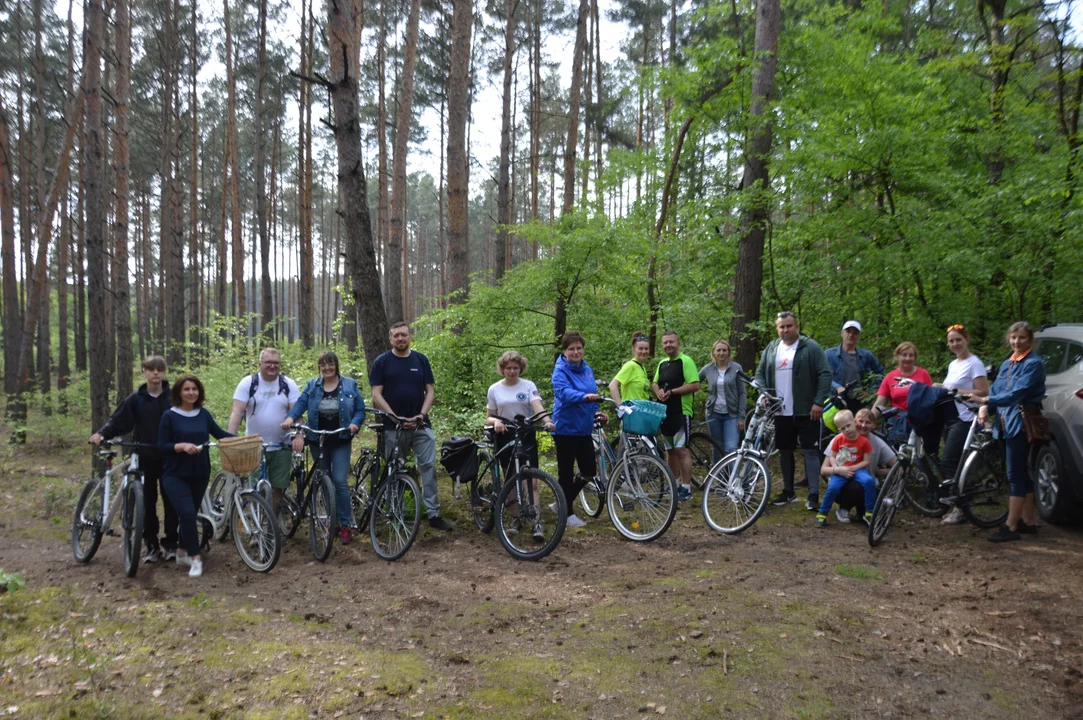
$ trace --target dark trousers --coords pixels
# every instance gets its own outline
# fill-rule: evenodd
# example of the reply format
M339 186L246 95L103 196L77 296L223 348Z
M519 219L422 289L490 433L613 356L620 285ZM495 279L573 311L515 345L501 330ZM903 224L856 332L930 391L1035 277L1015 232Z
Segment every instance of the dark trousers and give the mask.
M191 556L200 555L200 547L197 515L209 482L209 476L193 477L180 477L172 475L167 475L162 478L163 489L175 508L179 519L179 532L181 547Z
M570 512L572 502L585 484L584 478L589 478L595 476L597 472L596 460L593 443L591 436L579 436L553 435L556 450L558 469L558 481L563 492ZM578 466L581 479L577 482L575 476L575 466Z
M965 449L964 445L971 426L971 422L961 420L957 418L948 422L944 435L943 450L941 454L939 467L943 481L947 482L953 479Z
M159 534L160 528L157 512L157 505L160 486L164 515L164 536L160 543L169 549L175 550L179 541L177 513L162 484L162 464L160 460L145 460L140 458L140 468L144 474L144 528L143 539L147 546L159 546Z
M800 446L804 460L806 478L809 484L809 495L819 495L819 473L821 462L819 447L820 423L812 421L809 416L776 416L774 419L776 435L776 446L779 451L779 457L785 492L792 493L794 489L794 478L796 466L793 450Z
M1034 492L1034 485L1029 475L1028 466L1030 447L1026 432L1022 429L1015 436L1001 439L1005 452L1006 472L1010 487L1010 496L1021 498Z

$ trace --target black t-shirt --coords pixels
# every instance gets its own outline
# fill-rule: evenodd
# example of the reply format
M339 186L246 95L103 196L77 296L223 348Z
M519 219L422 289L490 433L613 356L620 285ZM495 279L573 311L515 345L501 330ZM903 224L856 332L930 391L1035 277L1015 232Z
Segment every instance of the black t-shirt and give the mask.
M329 391L325 389L322 392L322 398L318 405L318 416L317 429L322 430L335 430L340 428L340 420L338 394L338 387Z
M430 363L425 355L412 350L409 356L403 358L395 355L393 351L387 351L379 356L374 363L369 378L371 386L382 386L383 397L395 414L404 417L413 417L421 413L427 385L435 383ZM394 424L385 420L385 428L392 429ZM424 426L430 426L427 417Z
M685 385L683 362L679 356L676 360L663 360L659 366L657 380L659 387L664 390L672 390ZM666 418L663 423L662 430L664 434L671 435L677 432L683 422L684 415L683 410L682 397L677 395L671 395L665 404L667 409Z

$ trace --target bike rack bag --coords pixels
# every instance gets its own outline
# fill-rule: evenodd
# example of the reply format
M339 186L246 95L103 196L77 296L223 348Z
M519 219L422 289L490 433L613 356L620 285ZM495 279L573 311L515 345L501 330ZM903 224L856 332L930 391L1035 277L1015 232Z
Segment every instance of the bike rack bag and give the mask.
M441 445L440 454L440 462L444 469L460 483L469 483L477 474L479 468L477 450L472 437L456 436L444 441Z

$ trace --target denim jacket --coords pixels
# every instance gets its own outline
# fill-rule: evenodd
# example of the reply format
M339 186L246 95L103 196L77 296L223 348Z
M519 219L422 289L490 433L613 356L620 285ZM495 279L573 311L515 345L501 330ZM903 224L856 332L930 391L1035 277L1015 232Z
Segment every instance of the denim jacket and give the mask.
M834 387L845 385L844 380L845 367L842 356L843 350L841 344L824 351L830 368ZM871 351L857 346L856 350L862 381L869 374L883 375L885 371L884 367Z
M365 418L365 405L357 384L352 378L340 375L338 390L340 428L346 428L351 424L360 427ZM317 377L307 382L297 401L293 406L288 416L296 423L305 411L309 411L308 424L312 427L317 427L318 417L318 406L323 397L323 377Z
M1031 350L1025 357L1018 361L1014 361L1010 358L1002 363L988 395L986 403L991 411L995 411L1001 421L995 425L1003 436L1010 438L1024 431L1020 406L1027 408L1041 408L1041 401L1046 391L1045 381L1046 377L1045 368L1040 358Z

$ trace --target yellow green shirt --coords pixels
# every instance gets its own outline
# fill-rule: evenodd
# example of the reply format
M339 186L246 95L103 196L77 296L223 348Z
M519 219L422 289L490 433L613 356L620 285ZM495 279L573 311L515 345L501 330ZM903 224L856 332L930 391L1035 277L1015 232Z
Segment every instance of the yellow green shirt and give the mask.
M615 378L619 382L620 394L622 401L637 400L651 400L650 393L651 383L645 367L635 360L629 360L621 368Z

